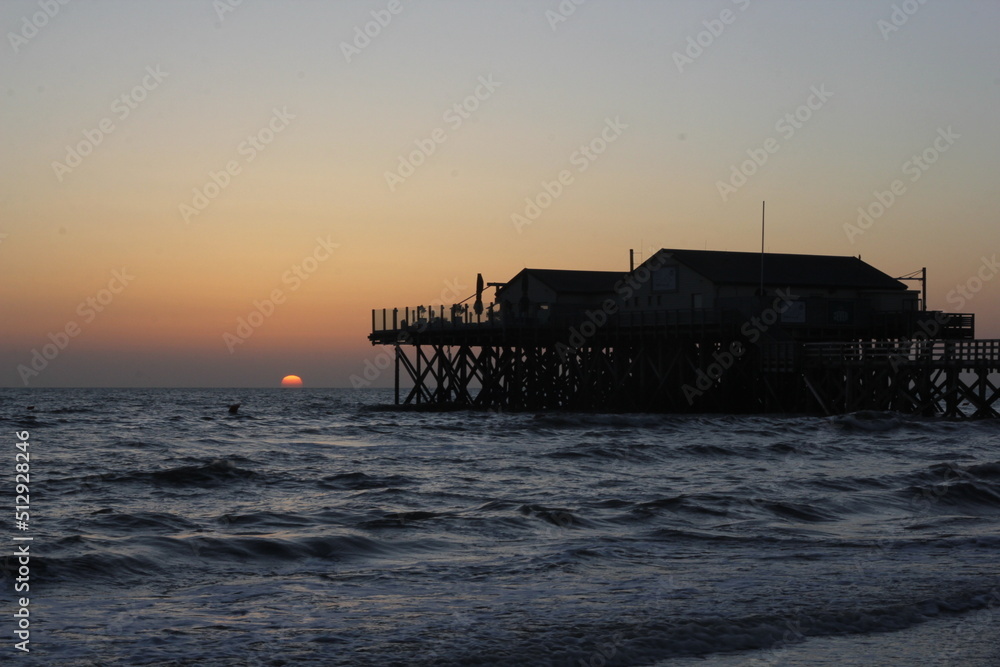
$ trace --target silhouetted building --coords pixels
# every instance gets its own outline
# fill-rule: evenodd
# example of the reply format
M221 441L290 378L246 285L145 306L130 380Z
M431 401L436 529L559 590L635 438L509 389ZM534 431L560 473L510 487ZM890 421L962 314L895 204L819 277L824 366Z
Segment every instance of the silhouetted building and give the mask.
M484 309L470 307L469 300L482 298L483 280L477 280L477 292L463 302L372 311L372 344L394 346L396 403L439 407L470 406L506 409L634 410L664 412L846 412L865 409L902 411L948 416L999 416L1000 389L990 376L1000 365L1000 341L974 341L974 315L928 311L916 290L855 257L662 249L630 271L524 269L504 283L488 283L497 288L494 302Z

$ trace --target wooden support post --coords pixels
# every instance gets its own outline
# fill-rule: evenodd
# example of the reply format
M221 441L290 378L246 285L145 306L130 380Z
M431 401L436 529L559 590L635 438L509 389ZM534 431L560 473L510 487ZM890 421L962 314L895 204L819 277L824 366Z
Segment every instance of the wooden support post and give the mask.
M740 335L720 318L708 317L704 310L676 313L641 311L626 313L593 332L577 348L566 345L572 323L554 311L545 327L533 326L515 318L498 319L499 309L493 306L484 318L463 311L432 307L420 311L383 309L381 330L376 311L372 311L373 343L394 345L395 359L393 384L395 404L473 406L491 409L538 410L556 409L691 412L801 411L834 414L859 410L882 410L941 415L951 418L999 417L1000 383L993 380L1000 369L1000 341L886 340L857 340L838 343L799 344L770 341L769 346L755 344L728 364L720 364ZM409 330L419 324L420 332L404 337L391 333ZM406 392L404 370L414 385ZM408 357L407 347L413 348L415 359Z
M422 360L421 348L419 344L415 345L416 361L416 376L414 390L416 393L416 402L419 406L422 402L423 386L423 375L421 371L421 358Z
M400 403L400 356L402 352L399 344L397 343L394 347L395 354L394 361L394 387L395 403L398 407Z

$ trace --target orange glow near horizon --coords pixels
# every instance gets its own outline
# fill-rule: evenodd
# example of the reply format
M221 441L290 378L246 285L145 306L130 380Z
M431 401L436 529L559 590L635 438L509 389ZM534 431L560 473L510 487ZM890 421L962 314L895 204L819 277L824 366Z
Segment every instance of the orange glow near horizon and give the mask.
M302 387L303 385L302 379L296 375L287 375L282 379L281 384L282 387Z

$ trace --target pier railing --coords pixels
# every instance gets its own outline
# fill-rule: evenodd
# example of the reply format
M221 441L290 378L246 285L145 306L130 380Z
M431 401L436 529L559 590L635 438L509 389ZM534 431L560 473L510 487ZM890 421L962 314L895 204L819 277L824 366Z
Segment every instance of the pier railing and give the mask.
M438 330L450 328L481 326L498 326L502 320L500 304L491 304L483 309L483 313L476 313L473 307L466 304L455 304L451 305L434 305L372 310L372 333L406 330Z
M608 312L600 307L587 307L579 305L547 305L531 304L527 309L511 303L491 303L479 314L469 304L435 305L372 310L372 335L396 332L423 332L518 327L545 329L569 328L589 322L599 327L640 328L688 327L716 325L738 325L747 318L736 310L702 309L656 310L617 310Z
M807 343L803 345L804 360L807 364L834 365L856 365L868 363L915 364L929 364L937 366L965 366L991 365L1000 368L1000 340L993 339L973 340L940 340L918 339L904 342L882 341L868 341L825 343Z

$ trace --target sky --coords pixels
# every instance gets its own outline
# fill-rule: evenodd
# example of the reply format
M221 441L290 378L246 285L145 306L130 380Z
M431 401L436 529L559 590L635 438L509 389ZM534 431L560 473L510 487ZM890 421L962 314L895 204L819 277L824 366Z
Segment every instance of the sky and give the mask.
M0 386L270 387L292 372L312 387L346 387L366 373L378 386L392 383L383 352L367 343L373 308L460 301L474 292L476 274L502 282L524 268L627 270L630 247L643 259L660 247L758 251L761 201L767 201L767 251L857 256L896 277L927 267L930 307L977 314L977 337L1000 339L997 157L1000 153L1000 3L990 0L813 0L346 0L335 2L241 0L5 0L0 6L0 335Z

